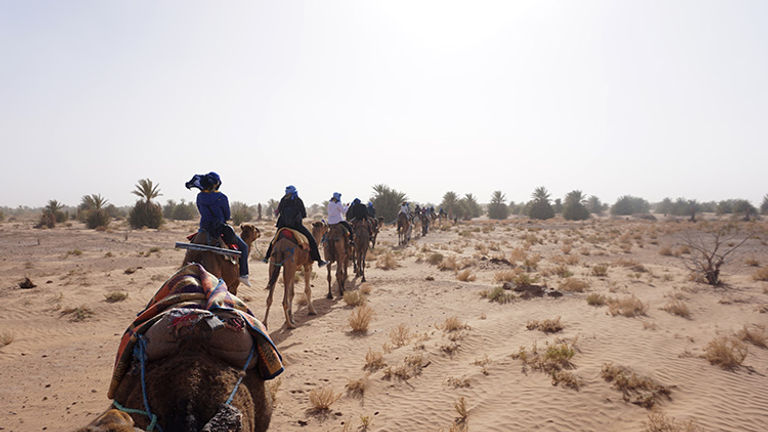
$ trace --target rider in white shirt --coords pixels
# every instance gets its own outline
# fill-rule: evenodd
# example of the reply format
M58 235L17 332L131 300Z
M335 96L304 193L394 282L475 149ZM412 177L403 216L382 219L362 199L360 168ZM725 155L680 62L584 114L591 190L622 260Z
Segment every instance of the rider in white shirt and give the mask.
M399 211L399 213L405 214L410 220L410 211L409 206L407 202L403 202Z
M341 194L337 192L333 192L333 197L329 200L327 208L327 223L330 225L342 224L348 231L351 239L353 238L352 230L350 225L345 219L346 210L340 200L341 198Z

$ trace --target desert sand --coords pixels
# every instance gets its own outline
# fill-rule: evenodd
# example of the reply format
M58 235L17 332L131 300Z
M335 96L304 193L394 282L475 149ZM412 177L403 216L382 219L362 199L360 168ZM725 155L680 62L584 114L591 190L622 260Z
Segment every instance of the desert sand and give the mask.
M360 431L411 431L466 430L477 431L646 431L649 414L660 411L681 425L692 420L692 431L768 431L768 349L746 341L747 353L742 365L727 370L703 358L706 346L716 337L735 335L746 326L759 338L768 323L768 282L753 279L755 272L768 264L766 223L757 222L762 239L749 240L723 269L724 287L713 287L690 279L678 232L693 226L687 222L602 220L573 223L557 219L541 223L522 220L464 222L433 231L399 248L393 226L385 227L370 258L366 284L351 279L348 289L366 292L365 302L375 312L366 334L352 333L348 320L354 309L334 293L334 300L326 300L325 268L311 279L317 316L308 316L306 305L297 306L295 331L282 327L282 286L279 282L268 327L284 358L286 371L269 385L276 396L271 431ZM178 269L184 254L172 246L195 230L195 223L168 222L159 230L129 231L123 222L113 222L106 231L87 230L77 222L41 230L24 221L0 223L0 333L8 344L0 348L0 431L72 430L86 424L110 404L106 396L119 337L163 282ZM653 410L626 400L600 373L606 363L626 367L662 386ZM241 285L239 294L261 318L266 300L267 266L257 261L274 230L270 221L256 222L263 234L250 256L252 289ZM523 299L511 289L496 292L516 297L505 304L487 299L504 281L522 277L538 278L537 284L560 290L563 296ZM556 386L551 374L523 364L535 346L540 355L555 345L574 350ZM589 305L586 298L594 293L612 299L637 298L644 312L634 316L611 315L609 306ZM325 387L342 396L325 411L312 410L310 392ZM553 333L527 329L529 322L560 318L561 330ZM366 353L381 354L382 368L366 368ZM116 291L128 293L122 301L108 302L106 296ZM27 276L37 287L22 290L18 283ZM357 382L364 392L347 392L346 385ZM688 318L665 310L676 303L676 310Z

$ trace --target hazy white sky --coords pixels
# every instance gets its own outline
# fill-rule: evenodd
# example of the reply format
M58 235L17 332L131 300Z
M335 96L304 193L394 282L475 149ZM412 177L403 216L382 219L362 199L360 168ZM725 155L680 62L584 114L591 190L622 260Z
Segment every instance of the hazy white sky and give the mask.
M117 205L131 204L136 197L129 193L138 179L148 177L160 183L164 199L195 198L183 185L193 174L216 170L230 199L254 203L280 197L286 184L294 184L307 204L327 199L336 190L347 200L370 197L372 184L384 183L419 201L439 202L445 190L474 194L484 203L496 189L515 201L527 200L536 186L544 185L557 198L576 188L610 202L627 193L655 201L667 196L715 200L742 197L757 203L768 190L765 167L768 160L768 1L680 1L362 1L59 1L8 0L0 2L0 142L2 158L0 205L40 206L52 198L74 206L83 194L100 193Z

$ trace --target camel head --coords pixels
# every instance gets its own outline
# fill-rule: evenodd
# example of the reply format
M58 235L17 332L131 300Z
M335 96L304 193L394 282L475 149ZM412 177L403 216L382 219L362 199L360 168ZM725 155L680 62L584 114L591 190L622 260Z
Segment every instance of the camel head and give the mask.
M136 432L141 431L141 429L135 428L133 419L126 413L115 409L109 409L101 415L87 426L79 429L75 432Z
M259 229L255 226L251 224L240 224L241 233L241 237L246 244L250 245L261 235Z
M317 221L312 223L312 228L311 232L317 243L320 243L320 240L325 233L328 232L329 228L327 224L323 221Z

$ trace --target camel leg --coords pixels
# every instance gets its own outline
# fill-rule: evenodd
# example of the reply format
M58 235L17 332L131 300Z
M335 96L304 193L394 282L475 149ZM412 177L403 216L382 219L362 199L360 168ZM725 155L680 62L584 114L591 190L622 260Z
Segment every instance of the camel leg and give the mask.
M332 282L331 269L332 263L330 260L329 262L326 266L327 268L327 272L328 290L327 299L331 299L333 298L332 293L331 280ZM338 267L338 262L337 265Z
M343 297L344 291L344 286L346 278L346 268L349 263L343 262L345 263L339 262L337 264L337 269L336 274L337 282L339 286L339 290L340 298Z
M360 266L362 279L361 277L361 282L366 282L366 280L364 272L366 265L366 259L367 251L364 251L361 258L361 264Z
M283 301L283 305L286 321L286 326L292 329L296 327L295 323L293 320L292 308L294 293L294 287L293 287L295 275L295 267L291 266L293 269L286 268L283 273L285 290Z
M304 292L307 300L308 308L308 315L315 315L317 314L313 305L312 301L310 280L312 268L311 264L304 266L304 270L305 288Z
M278 277L280 268L270 263L269 271L270 273L270 277L267 288L269 292L266 302L267 303L266 308L263 324L267 327L267 323L269 311L272 303L273 299L274 288Z

